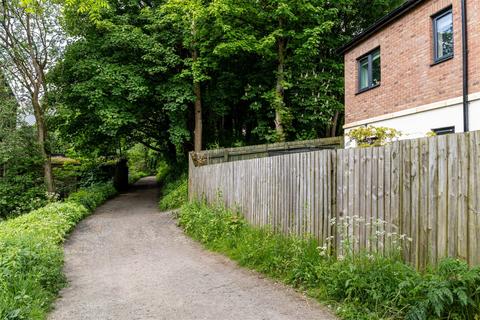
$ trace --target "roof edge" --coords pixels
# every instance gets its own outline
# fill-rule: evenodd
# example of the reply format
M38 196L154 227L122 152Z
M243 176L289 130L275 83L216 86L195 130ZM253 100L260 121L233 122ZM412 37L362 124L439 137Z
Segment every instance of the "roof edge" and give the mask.
M361 42L367 39L382 29L412 10L420 4L426 1L424 0L409 0L402 5L395 9L391 12L378 20L372 25L370 26L361 33L348 42L336 51L340 54L344 54L349 51Z

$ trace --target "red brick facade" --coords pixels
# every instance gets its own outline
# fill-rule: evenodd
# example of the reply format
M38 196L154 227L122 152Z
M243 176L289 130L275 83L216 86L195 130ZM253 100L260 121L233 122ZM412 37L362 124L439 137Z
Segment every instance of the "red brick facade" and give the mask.
M345 53L345 98L346 128L351 123L407 109L462 96L462 38L461 1L445 0L428 0L377 32ZM431 16L450 6L453 8L454 48L454 57L447 61L433 65L433 27ZM467 0L468 16L469 68L469 94L480 92L480 0ZM357 58L377 47L381 49L381 85L365 92L358 94L358 69Z

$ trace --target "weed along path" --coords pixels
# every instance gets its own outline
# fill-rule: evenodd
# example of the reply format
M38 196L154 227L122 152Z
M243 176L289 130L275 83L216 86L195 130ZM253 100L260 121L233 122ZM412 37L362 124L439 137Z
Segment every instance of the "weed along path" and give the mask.
M313 300L307 298L289 288L266 279L258 274L238 267L225 257L206 251L198 244L185 236L169 213L160 213L157 208L158 191L154 178L148 177L137 183L134 191L119 196L103 205L91 216L79 224L65 245L65 272L69 282L68 287L63 290L50 315L49 320L124 319L216 319L220 320L235 319L243 320L254 319L336 319Z

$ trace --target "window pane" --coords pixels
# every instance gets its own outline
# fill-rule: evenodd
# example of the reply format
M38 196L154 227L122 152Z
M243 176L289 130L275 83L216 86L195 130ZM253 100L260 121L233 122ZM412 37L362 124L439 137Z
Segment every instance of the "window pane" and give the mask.
M364 89L369 87L368 72L368 57L361 60L360 59L359 66L360 69L359 74L359 78L360 76L359 83L360 89Z
M452 13L448 13L448 14L436 20L437 46L436 50L437 54L436 58L439 59L453 55L453 18Z
M378 50L372 54L372 81L371 85L374 86L380 84L381 78L381 68L380 51Z

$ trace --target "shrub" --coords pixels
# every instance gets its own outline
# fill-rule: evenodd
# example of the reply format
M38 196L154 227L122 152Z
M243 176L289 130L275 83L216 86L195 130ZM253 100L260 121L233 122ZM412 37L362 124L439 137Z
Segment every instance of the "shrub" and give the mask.
M382 146L392 142L398 139L402 134L401 132L393 128L381 127L368 126L366 127L359 127L348 132L346 135L356 143L358 147Z
M162 183L164 183L166 180L168 176L171 171L170 166L164 161L160 161L158 167L157 166L156 178L157 182Z
M0 178L0 220L3 218L11 218L33 210L46 205L48 201L45 187L44 186L43 179L34 178L29 175L18 175L18 176L6 178Z
M93 210L99 205L112 196L117 192L111 183L106 183L104 184L97 184L92 186L88 188L82 189L70 195L67 199L68 202L72 202L77 203L82 205L89 210Z
M207 248L224 253L244 266L252 268L299 288L306 290L313 296L336 306L336 311L343 319L405 319L414 320L447 319L467 319L478 320L480 312L480 268L469 268L465 262L451 259L444 260L435 268L431 268L422 273L403 263L395 253L386 257L366 252L346 255L338 259L325 254L324 246L320 246L316 240L310 237L283 236L275 233L270 229L257 229L247 224L240 214L230 211L219 205L210 206L200 203L187 203L181 209L179 215L179 223L188 235L204 244Z
M97 206L112 195L115 191L110 184L102 184L80 191L71 195L66 202L53 203L22 216L0 223L0 319L44 319L48 310L58 291L64 284L64 278L62 274L63 252L61 245L66 236L78 222Z

